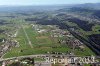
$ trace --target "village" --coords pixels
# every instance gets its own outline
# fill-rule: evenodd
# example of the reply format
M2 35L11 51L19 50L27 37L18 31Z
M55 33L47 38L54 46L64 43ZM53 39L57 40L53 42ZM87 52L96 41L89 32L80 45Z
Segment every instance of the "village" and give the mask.
M32 28L38 32L39 33L43 33L41 34L46 33L48 33L46 32L50 33L50 37L54 38L52 39L57 38L57 42L63 45L64 45L68 46L71 50L72 51L67 51L67 54L73 55L71 54L76 55L74 54L75 50L75 49L79 49L77 50L82 52L86 51L85 48L84 44L79 40L74 37L68 30L65 30L59 29L59 27L55 25L54 26L50 25L47 25L47 26L49 29L46 28L45 30L42 26L41 28L41 25L33 25L32 23ZM52 52L50 53L56 54L62 54L64 53L58 52ZM47 52L49 53L51 52Z
M72 35L68 30L64 29L63 30L58 27L60 26L54 25L47 25L31 24L26 24L26 26L23 26L23 25L18 29L16 29L13 33L9 33L5 32L5 35L10 38L8 39L4 39L3 38L2 43L4 43L4 44L0 46L1 47L0 50L1 48L0 55L1 59L2 59L10 53L11 57L11 58L8 57L7 61L5 58L2 62L1 60L1 65L4 66L8 65L9 64L13 65L13 63L24 65L41 66L53 66L51 62L47 62L49 63L42 61L46 59L45 58L50 56L50 54L53 58L57 58L64 57L62 58L66 60L63 62L67 62L66 57L68 58L76 56L82 56L81 54L77 54L77 51L82 52L87 52L86 47L83 43ZM27 55L29 54L25 55L21 55L21 53L27 53L25 52L26 50L22 48L19 50L20 47L23 47L23 45L19 43L21 42L16 39L19 34L19 30L22 29L25 34L24 37L26 36L26 40L28 41L26 45L30 47L30 49L41 48L39 49L44 48L46 48L40 51L43 51L39 54L36 52L35 54ZM34 47L33 43L34 44L31 40L29 34L31 34L25 31L27 31L26 28L28 28L29 25L29 30L31 27L32 31L31 29L32 33L33 31L38 35L34 37L37 44L38 45ZM18 52L16 52L14 53L20 55L19 57L15 56L13 57L11 53L11 52L15 52L13 50L16 48ZM69 64L71 65L65 63L64 65L63 63L59 65L63 66L68 65L70 66L73 65L73 64ZM35 58L39 60L34 60ZM81 66L84 64L79 65ZM74 65L78 65L76 64L74 64ZM45 38L45 42L44 40ZM48 44L45 44L46 43ZM58 50L55 50L56 49Z
M3 33L7 36L7 38L2 40L2 44L3 43L0 47L0 57L3 58L3 57L7 52L11 50L12 47L18 47L19 46L19 42L16 40L12 38L15 38L17 36L17 32L16 30L15 34L10 34L6 32Z
M0 3L0 66L100 66L100 19L100 2L95 0L95 1L90 0L86 1L79 1L75 0L75 2L70 0L63 0L59 1L55 0L54 1L48 0L7 0L3 1L5 0L1 1L0 0L1 5Z
M38 65L43 66L51 66L56 65L49 62L44 62L46 61L45 58L48 57L53 59L62 58L64 59L64 63L57 64L62 66L67 65L78 65L76 64L66 63L66 56L67 58L77 56L81 56L83 55L76 53L79 52L87 52L86 46L79 40L72 35L68 30L64 29L60 29L59 26L55 25L48 25L32 24L26 24L24 28L23 24L22 26L10 33L4 32L4 33L7 37L7 38L2 40L2 44L3 43L0 47L1 51L0 49L0 55L2 62L1 60L1 65L4 66L9 65L13 65L13 63L15 63L21 65L25 65L40 66ZM15 56L13 57L12 55L14 54L9 54L12 56L9 56L13 58L9 58L8 56L8 59L2 60L9 52L14 50L16 48L19 48L23 46L20 42L21 41L17 40L21 28L21 32L23 29L23 33L25 33L26 39L28 41L27 45L31 47L29 48L34 48L34 44L36 44L32 42L32 40L29 35L30 33L28 34L26 29L29 27L29 29L33 29L30 31L34 32L33 31L38 35L36 37L35 35L37 45L35 48L40 48L44 47L48 49L47 50L43 49L43 56L36 53L35 57L34 54L28 55L29 54L22 56L24 55L20 55L25 51L22 47L20 50L18 49L18 54L17 52L15 53L21 56ZM48 39L48 41L44 41L44 39ZM84 64L80 64L81 66ZM45 44L46 45L43 45L41 44ZM51 45L48 45L46 44L50 44ZM48 42L49 40L50 42L50 43ZM57 50L54 49L59 49ZM49 49L50 48L52 49ZM36 60L37 59L39 60Z
M63 66L86 66L87 65L96 66L94 65L99 66L100 65L98 60L96 60L100 58L100 57L92 56L87 56L81 57L77 56L65 55L58 55L54 54L48 55L49 54L44 55L42 54L40 55L34 55L22 56L10 58L5 59L1 59L4 61L0 61L0 62L2 65L3 66L10 66L8 65L13 66L13 65L22 66L57 66L55 65L60 66L58 65Z
M39 25L34 25L32 24L34 30L38 31L37 32L41 34L49 32L50 33L50 37L59 39L56 41L61 44L63 44L67 46L72 49L72 52L69 52L69 54L73 54L74 56L74 50L77 49L83 52L84 51L86 50L84 50L85 48L85 47L83 43L79 40L74 37L68 30L65 30L59 29L59 27L55 25L54 26L50 25L48 25L46 26L50 28L48 29L43 29L43 27ZM53 53L57 53L58 52L55 52ZM59 54L60 53L58 53L58 54ZM62 52L62 54L63 54L63 53Z

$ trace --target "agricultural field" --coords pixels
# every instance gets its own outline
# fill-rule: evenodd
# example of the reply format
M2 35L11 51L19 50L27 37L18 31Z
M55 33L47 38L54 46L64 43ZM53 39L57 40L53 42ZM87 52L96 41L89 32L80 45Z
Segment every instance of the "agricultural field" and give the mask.
M12 57L23 56L27 55L40 54L44 54L51 53L51 54L55 52L65 53L65 54L72 51L72 48L71 48L65 44L62 44L57 41L62 38L53 38L51 36L52 33L48 31L49 32L39 33L31 27L33 26L29 24L24 24L22 25L21 25L18 31L18 34L16 38L13 39L16 39L19 43L19 47L14 47L9 51L5 54L4 58ZM83 53L83 51L79 51L78 49L75 50L75 54L78 55L82 56L87 55L95 55L89 48L85 46L86 47L84 51ZM46 26L43 26L44 29L49 30L50 28ZM63 38L65 37L61 37Z

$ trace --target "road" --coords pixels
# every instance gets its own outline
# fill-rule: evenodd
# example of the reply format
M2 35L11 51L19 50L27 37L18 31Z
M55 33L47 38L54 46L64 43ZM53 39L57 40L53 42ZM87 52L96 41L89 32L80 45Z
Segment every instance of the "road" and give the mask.
M38 58L41 57L39 58L45 57L43 58L48 57L56 56L63 57L61 56L67 57L71 56L69 57L73 56L71 57L76 57L72 55L63 55L51 54L39 54L37 55L33 55L21 56L8 58L3 58L5 59L1 58L0 57L0 61L12 60L16 59L29 58Z
M17 59L30 58L41 58L54 57L54 56L57 57L79 57L81 56L71 55L63 55L51 54L38 54L36 55L31 55L21 56L8 58L0 58L0 62L1 61L13 60ZM100 56L94 56L95 58L99 58L100 60ZM90 56L83 56L86 57L92 57Z
M71 57L80 57L80 56L72 56L72 55L56 55L56 54L38 54L38 55L27 55L27 56L19 56L19 57L5 58L5 59L0 59L0 62L5 62L5 61L8 61L11 60L14 61L14 60L20 60L24 58L46 58L49 57L50 58L55 56L55 57L62 57L63 56L63 59L65 57L65 58L68 57L71 58ZM35 66L51 66L51 62L46 62L46 61L35 61ZM97 56L95 57L97 59L97 58L100 59L100 56ZM85 56L85 57L90 57L90 56ZM99 63L98 61L97 63ZM92 57L92 56L91 57Z

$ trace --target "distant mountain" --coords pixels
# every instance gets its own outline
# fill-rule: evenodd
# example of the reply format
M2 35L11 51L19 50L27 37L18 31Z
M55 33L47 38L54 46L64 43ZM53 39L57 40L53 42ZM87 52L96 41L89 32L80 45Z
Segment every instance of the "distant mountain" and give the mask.
M89 8L98 9L96 10L100 9L100 3L88 3L84 4L79 4L73 7L80 7L85 8Z
M56 11L61 12L68 12L77 14L86 15L90 16L89 15L91 16L92 15L100 18L100 3L94 3L96 4L90 3L86 3L88 4L80 4L72 6L69 8L65 7L67 8L60 9Z
M31 5L33 6L0 6L0 12L26 12L33 11L31 12L38 11L52 11L57 10L63 8L67 7L65 6L67 5L49 5L45 6L47 5L43 6L44 5L40 6L35 6Z
M77 8L84 8L86 11L87 9L95 9L96 10L100 9L99 5L100 6L100 3L86 3L86 4L42 5L42 6L34 6L32 5L32 6L0 6L0 12L54 11L54 10L60 10L61 9L67 8L68 9L68 8L73 8L73 9L75 8L76 9L78 10ZM80 9L82 11L82 9ZM78 7L76 8L76 7ZM83 10L83 11L85 11Z

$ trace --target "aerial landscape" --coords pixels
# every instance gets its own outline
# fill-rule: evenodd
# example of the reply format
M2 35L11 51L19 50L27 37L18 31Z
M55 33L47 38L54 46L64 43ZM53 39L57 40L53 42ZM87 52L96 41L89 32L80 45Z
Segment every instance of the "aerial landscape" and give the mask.
M54 1L53 3L55 4L45 3L47 4L41 3L43 4L39 3L41 5L23 4L18 3L14 5L15 2L17 2L17 1L13 2L8 0L9 1L8 3L0 1L2 2L2 5L0 5L0 66L100 66L100 10L99 5L100 7L100 2L93 3L95 2L93 1L86 2L81 1L77 3L76 2L72 3L63 3L66 1L56 3L56 5ZM67 1L70 2L72 1Z

